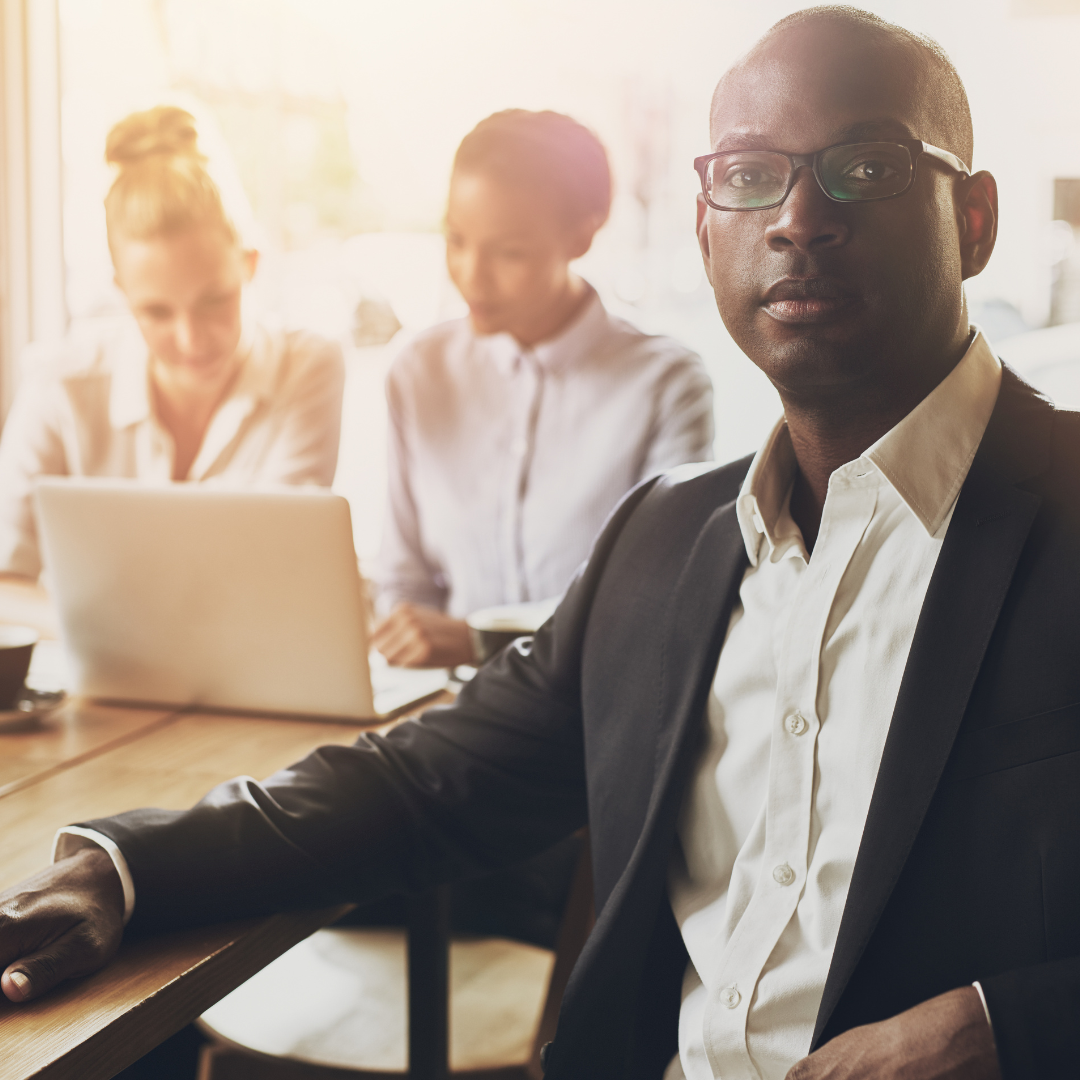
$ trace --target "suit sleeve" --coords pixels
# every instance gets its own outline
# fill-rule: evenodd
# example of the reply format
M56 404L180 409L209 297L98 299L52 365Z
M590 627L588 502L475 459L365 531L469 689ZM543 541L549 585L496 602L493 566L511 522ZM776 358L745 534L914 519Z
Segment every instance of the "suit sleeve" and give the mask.
M218 786L190 811L141 810L81 824L114 840L128 864L136 892L132 926L162 928L419 890L431 884L497 868L537 854L586 823L587 807L579 683L582 639L593 595L622 526L651 485L644 485L630 494L598 541L594 556L575 580L555 615L530 642L521 642L484 667L451 707L437 708L383 736L362 736L352 747L328 746L262 782L242 777Z
M656 412L652 437L646 451L641 479L683 464L712 460L714 434L713 389L710 379L699 357L688 351L678 356L667 369L656 391Z

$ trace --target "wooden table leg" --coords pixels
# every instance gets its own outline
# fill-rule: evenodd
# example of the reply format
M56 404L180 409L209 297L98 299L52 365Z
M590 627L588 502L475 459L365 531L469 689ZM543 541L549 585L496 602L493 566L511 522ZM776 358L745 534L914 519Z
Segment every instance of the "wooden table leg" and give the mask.
M407 991L408 997L408 1056L410 1080L447 1080L449 1073L449 886L442 885L413 897L409 902Z

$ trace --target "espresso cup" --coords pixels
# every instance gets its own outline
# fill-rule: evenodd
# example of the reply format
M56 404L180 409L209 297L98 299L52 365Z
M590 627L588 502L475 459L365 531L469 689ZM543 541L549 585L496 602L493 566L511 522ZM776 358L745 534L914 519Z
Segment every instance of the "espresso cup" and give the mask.
M534 634L553 613L557 604L557 599L539 602L504 605L481 609L469 615L466 619L475 654L479 663L484 663L516 639Z
M37 631L24 626L0 625L0 711L9 711L14 709L25 683L34 647L39 637Z

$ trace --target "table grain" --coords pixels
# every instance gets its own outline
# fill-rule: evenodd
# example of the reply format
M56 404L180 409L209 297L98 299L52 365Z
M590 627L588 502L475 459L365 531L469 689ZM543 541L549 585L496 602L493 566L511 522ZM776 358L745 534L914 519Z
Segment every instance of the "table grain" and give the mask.
M0 730L0 796L6 795L44 776L70 768L112 748L145 734L151 729L171 722L177 715L175 710L112 707L71 699L33 725L17 731Z

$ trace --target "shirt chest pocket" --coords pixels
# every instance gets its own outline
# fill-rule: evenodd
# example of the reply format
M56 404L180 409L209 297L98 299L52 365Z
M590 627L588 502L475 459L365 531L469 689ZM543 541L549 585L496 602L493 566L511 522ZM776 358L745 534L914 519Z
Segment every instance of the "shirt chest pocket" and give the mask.
M1054 758L1080 751L1080 701L1060 708L961 736L956 745L950 767L953 777L958 780L965 780Z

